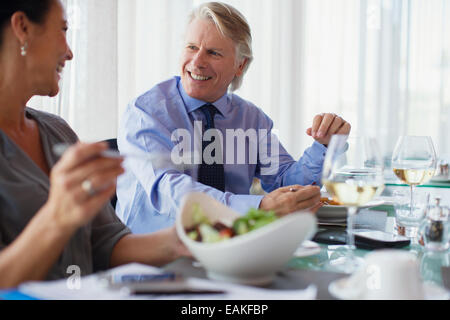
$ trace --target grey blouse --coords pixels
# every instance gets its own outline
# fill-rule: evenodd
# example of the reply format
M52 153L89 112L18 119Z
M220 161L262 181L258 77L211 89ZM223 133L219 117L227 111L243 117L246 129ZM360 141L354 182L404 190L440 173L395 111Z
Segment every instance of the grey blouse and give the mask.
M49 194L49 178L5 133L0 130L0 251L13 242L24 229L32 218L46 202ZM113 208L108 203L94 220L87 225L79 229L68 242L59 258L52 267L46 280L54 280L69 277L68 267L74 265L79 267L82 275L86 275L109 268L110 259L113 248L119 239L131 232L117 217ZM78 138L65 121L57 116L27 108L26 116L35 120L38 124L43 148L48 165L51 169L59 159L51 150L54 145L60 143L76 143Z

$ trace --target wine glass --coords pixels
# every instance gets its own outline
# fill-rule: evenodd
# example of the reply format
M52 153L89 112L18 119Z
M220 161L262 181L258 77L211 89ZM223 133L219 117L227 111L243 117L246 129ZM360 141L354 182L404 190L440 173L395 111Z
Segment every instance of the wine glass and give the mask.
M414 187L429 181L433 177L436 170L437 161L435 151L431 137L425 136L401 136L398 140L392 156L392 167L395 175L403 182L410 186L410 217L414 217L415 204L414 203ZM414 232L410 233L414 241L415 237Z
M348 207L347 224L347 249L346 256L338 262L333 263L333 266L347 273L352 273L360 266L362 262L361 258L355 257L354 252L355 247L353 229L353 218L357 212L358 208L371 200L376 196L380 195L384 188L383 161L376 140L368 137L360 136L334 135L329 144L324 163L322 182L335 201L339 202Z

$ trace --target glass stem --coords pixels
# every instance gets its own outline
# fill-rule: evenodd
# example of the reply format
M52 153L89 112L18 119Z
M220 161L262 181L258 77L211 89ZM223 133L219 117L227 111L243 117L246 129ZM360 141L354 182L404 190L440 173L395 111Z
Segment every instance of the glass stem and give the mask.
M353 218L357 212L357 207L350 207L348 208L347 225L347 244L349 248L349 255L353 257L353 251L355 248L355 243L353 230L354 230Z
M413 217L413 210L414 208L413 209L414 204L413 200L414 186L415 185L410 185L410 217Z

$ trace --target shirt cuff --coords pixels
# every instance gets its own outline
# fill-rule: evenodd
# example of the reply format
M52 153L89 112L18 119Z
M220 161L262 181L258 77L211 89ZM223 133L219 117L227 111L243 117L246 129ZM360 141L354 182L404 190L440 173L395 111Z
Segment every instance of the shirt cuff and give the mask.
M243 215L247 214L248 211L253 208L258 209L259 209L260 204L264 196L254 195L232 195L229 200L229 207L230 207L235 211Z
M316 159L324 159L328 148L316 141L315 141L311 147L309 151L310 151L311 158L312 157Z

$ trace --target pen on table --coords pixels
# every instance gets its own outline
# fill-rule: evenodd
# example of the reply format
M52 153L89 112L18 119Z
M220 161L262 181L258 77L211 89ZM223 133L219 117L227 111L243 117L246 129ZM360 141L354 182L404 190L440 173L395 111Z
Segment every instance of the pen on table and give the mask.
M171 272L170 273L154 274L133 274L113 275L115 274L109 276L109 282L112 284L120 284L143 283L159 282L170 281L175 281L181 277Z
M227 292L220 290L206 290L186 289L188 290L170 291L172 292L162 291L132 291L131 294L136 295L158 295L162 296L169 295L198 295L219 294L224 294Z
M167 273L155 274L110 274L106 276L107 281L111 289L117 289L126 290L127 294L134 295L181 295L186 294L191 295L222 294L226 293L225 291L218 289L199 288L189 287L182 276L171 272L165 272Z

